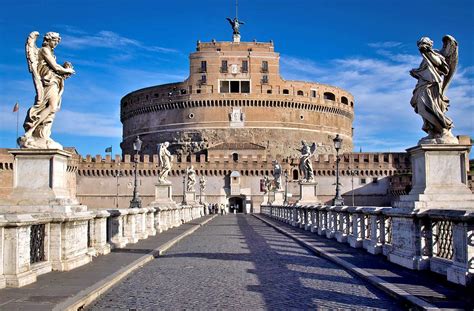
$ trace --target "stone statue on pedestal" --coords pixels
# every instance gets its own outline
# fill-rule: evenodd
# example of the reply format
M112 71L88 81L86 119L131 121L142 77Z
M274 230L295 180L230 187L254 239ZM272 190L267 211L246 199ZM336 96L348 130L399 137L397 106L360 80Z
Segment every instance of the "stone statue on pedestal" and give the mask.
M163 142L165 143L158 144L158 152L160 163L161 172L160 172L158 180L159 183L170 183L168 179L168 175L171 170L172 155L171 154L168 149L169 143L170 142Z
M206 186L206 180L204 176L201 176L199 180L200 190L203 191L205 190Z
M186 171L187 177L187 181L186 188L188 192L190 192L195 191L196 177L195 171L192 165L191 167L187 168Z
M427 37L423 37L417 41L417 46L423 58L419 68L410 70L410 75L418 80L418 82L413 92L413 96L410 103L414 109L423 119L423 129L428 135L420 140L418 144L458 144L458 140L452 135L453 121L446 115L449 105L449 100L445 94L455 72L458 61L458 46L457 41L451 36L447 35L443 37L443 48L439 51L433 49L433 41Z
M61 108L61 99L64 89L64 80L68 78L75 73L71 63L67 62L60 66L57 62L54 54L54 50L59 43L61 38L57 32L50 32L46 33L43 39L42 47L38 49L36 43L39 33L35 31L28 36L25 48L29 71L31 72L36 92L35 103L28 111L23 126L26 132L22 137L18 138L18 142L21 148L38 149L62 149L61 145L50 138L52 125L57 111Z
M274 186L274 190L278 190L277 191L282 189L282 180L281 176L282 170L281 166L277 160L274 160L273 162L274 168L273 167Z
M316 143L313 143L310 147L303 139L302 144L299 168L303 176L303 182L313 182L314 180L314 176L312 162L312 158L316 152L317 148Z

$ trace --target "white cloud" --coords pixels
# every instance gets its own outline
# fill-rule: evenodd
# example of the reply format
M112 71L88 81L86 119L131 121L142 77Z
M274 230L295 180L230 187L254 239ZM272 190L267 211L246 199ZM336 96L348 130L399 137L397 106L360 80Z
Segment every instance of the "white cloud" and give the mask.
M402 43L400 42L392 41L389 41L385 42L381 42L369 43L368 46L374 48L393 48L402 46Z
M89 113L66 110L61 110L57 115L53 131L77 136L111 137L120 138L122 131L122 127L118 116L114 115L107 115L95 113Z

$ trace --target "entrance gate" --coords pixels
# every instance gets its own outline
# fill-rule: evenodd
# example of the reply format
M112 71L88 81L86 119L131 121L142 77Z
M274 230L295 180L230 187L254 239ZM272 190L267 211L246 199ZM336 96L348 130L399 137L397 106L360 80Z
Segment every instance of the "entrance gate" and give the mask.
M237 213L243 213L244 209L244 201L242 197L230 197L229 200L229 213L234 213L234 209L236 212Z

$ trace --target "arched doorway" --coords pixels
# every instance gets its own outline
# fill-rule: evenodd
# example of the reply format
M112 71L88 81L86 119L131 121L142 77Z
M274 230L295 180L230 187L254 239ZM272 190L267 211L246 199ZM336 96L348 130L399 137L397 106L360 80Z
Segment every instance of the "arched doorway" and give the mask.
M243 213L244 209L244 201L242 197L230 197L229 200L229 213L234 213L234 209L237 213Z

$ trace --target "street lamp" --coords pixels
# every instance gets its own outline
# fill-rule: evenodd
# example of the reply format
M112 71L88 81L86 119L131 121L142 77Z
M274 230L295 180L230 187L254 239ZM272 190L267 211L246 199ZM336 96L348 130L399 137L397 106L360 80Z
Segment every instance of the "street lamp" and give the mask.
M339 137L338 133L334 139L333 139L335 150L336 148L336 192L335 196L333 200L333 205L338 206L344 205L344 202L342 197L340 193L339 171L339 161L340 163L339 150L341 149L342 143L342 138Z
M141 208L141 201L138 194L137 189L137 170L139 153L141 149L142 145L142 141L140 139L138 135L133 143L133 148L136 152L134 162L134 184L133 197L131 201L130 202L130 208Z
M285 192L284 205L287 205L288 203L288 173L286 169L284 173L285 181Z
M349 172L351 175L352 195L352 206L355 206L355 201L354 184L354 175L359 173L357 169L350 169L349 167Z
M187 205L186 196L186 187L187 173L185 172L183 176L183 196L182 205Z

